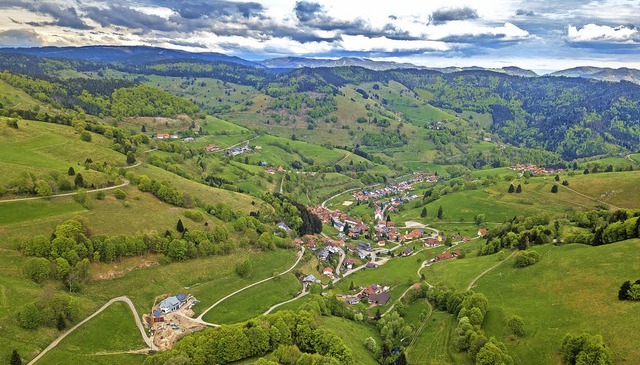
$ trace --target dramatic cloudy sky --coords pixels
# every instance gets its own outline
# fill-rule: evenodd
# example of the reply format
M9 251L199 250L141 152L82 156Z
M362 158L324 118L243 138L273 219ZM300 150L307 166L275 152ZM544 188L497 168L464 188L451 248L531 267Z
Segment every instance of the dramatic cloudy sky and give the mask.
M474 0L269 0L263 1L209 0L0 0L0 46L18 47L48 45L148 45L196 51L214 51L254 59L260 59L290 55L320 57L358 56L408 62L429 66L472 66L498 67L514 65L537 70L552 70L582 65L640 68L640 0Z

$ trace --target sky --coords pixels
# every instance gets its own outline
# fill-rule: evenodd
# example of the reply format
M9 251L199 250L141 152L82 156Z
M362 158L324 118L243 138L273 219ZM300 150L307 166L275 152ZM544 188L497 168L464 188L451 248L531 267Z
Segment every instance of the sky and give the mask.
M253 60L290 56L332 58L350 56L409 63L427 67L468 66L496 67L517 66L543 73L577 66L620 67L640 68L640 0L605 0L591 1L557 0L305 0L238 1L234 0L101 0L0 0L0 47L111 45L145 45L199 52L217 52Z

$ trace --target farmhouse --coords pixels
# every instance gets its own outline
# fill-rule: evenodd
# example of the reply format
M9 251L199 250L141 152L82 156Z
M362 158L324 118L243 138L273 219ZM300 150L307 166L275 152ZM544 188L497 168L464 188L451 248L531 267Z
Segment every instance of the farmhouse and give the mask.
M329 267L327 267L323 269L323 275L325 275L329 277L333 277L333 268Z
M320 283L320 280L319 280L312 274L309 275L303 278L303 283Z
M378 294L369 295L369 303L373 304L382 305L386 305L390 299L390 296L388 292L382 292Z
M180 306L186 302L186 297L182 294L178 294L178 295L166 298L160 302L158 307L163 313L167 313L172 312L180 308Z
M344 266L349 270L353 268L354 262L354 260L350 258L344 262Z
M436 255L436 260L439 261L451 259L455 257L452 253L447 251L441 254Z
M379 265L372 261L366 264L366 268L377 268Z

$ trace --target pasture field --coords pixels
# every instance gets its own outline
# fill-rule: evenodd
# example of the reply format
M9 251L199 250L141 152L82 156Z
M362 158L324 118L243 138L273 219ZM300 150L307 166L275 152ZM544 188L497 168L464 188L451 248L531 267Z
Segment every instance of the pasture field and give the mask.
M176 187L180 192L187 192L195 198L199 199L203 202L213 204L222 203L228 206L232 209L246 213L259 209L261 201L257 198L242 194L230 191L207 186L191 180L186 179L157 167L149 165L142 165L132 169L137 174L141 174L160 181L170 181L172 186ZM252 201L256 202L256 206L251 204Z
M333 316L322 316L320 319L320 326L327 327L333 330L339 336L340 336L347 346L352 350L353 354L354 364L363 365L373 365L377 364L373 354L364 347L364 342L369 336L376 340L376 343L380 344L380 336L375 327L363 323L359 323L342 318Z
M413 347L408 352L407 357L409 364L424 365L442 365L455 363L456 364L469 365L474 364L469 358L452 350L453 333L457 325L456 319L450 313L439 311L434 311L423 329L419 334Z
M562 216L576 209L591 209L596 207L599 203L590 198L579 195L567 189L560 188L556 194L550 192L554 182L552 177L529 178L528 184L525 179L513 180L515 186L521 183L523 191L519 194L507 192L511 182L500 181L498 184L476 190L465 190L446 195L426 205L427 211L426 221L436 227L439 223L464 223L475 222L476 214L484 214L487 223L501 223L516 216L524 215L547 214L551 216ZM420 215L422 207L412 208L391 214L392 221L404 221L409 220ZM437 220L437 211L441 205L443 209L443 220ZM628 187L632 192L636 188Z
M229 298L208 312L202 319L208 322L219 324L230 324L244 321L262 314L273 305L295 297L301 291L302 287L301 283L291 272L280 277L255 286L237 294Z
M504 341L516 364L560 364L558 353L562 338L567 333L584 333L601 334L606 345L613 351L616 363L623 363L640 358L635 336L627 336L640 326L640 319L635 315L640 309L640 303L617 300L619 286L626 280L635 280L640 268L636 253L640 247L640 240L635 239L597 247L573 244L559 246L545 245L532 247L543 256L540 262L530 267L519 269L513 267L513 256L479 279L474 290L485 294L489 301L489 309L483 327L488 335ZM428 282L440 282L462 289L472 278L497 262L493 255L486 257L468 257L462 260L450 260L424 270ZM505 319L512 315L520 315L526 323L527 335L520 339L514 340L505 336Z
M40 359L36 364L60 364L64 363L85 364L138 364L144 361L145 356L141 354L131 354L125 352L147 348L135 323L133 315L126 303L116 302L90 321L86 323L61 341L59 345L53 349Z
M207 132L213 135L225 135L248 134L252 134L252 132L246 128L240 126L218 118L210 116L207 116L205 120L199 124L202 124L203 131Z
M627 157L615 156L609 157L592 160L582 162L578 165L580 169L584 169L596 164L605 165L605 166L610 165L615 169L619 169L621 168L626 169L630 166L637 167L637 163L635 164L630 160L633 160L633 155L630 155L631 159L625 158Z
M57 198L52 198L48 200L43 199L39 200L19 201L14 202L0 203L0 227L21 223L31 223L46 218L82 212L86 210L82 205L76 202L72 198L66 197L61 197Z
M19 129L10 128L4 123L5 118L0 118L0 154L2 158L0 165L0 170L6 182L19 177L25 173L33 173L37 176L52 174L66 175L68 168L72 166L85 177L85 181L93 182L101 173L94 171L87 171L81 166L88 157L95 162L104 162L125 166L125 156L111 149L112 141L98 134L91 133L92 141L88 142L81 141L78 134L72 127L48 123L24 120L18 121ZM99 181L95 181L97 186Z
M421 273L425 275L426 282L433 285L443 284L453 289L461 290L465 290L475 277L487 269L495 265L499 262L496 255L480 256L475 256L475 252L467 254L464 259L454 259L441 262L437 262L429 266L422 269ZM507 251L505 257L511 253ZM506 263L502 263L499 265L506 265Z
M640 176L640 171L627 171L623 172L615 172L591 174L581 174L568 178L569 183L569 188L603 202L622 208L640 208Z
M275 271L281 272L289 268L295 260L295 251L280 250L260 252L247 250L224 256L213 256L182 262L145 267L127 272L116 272L113 278L92 281L84 291L87 296L103 302L117 296L126 295L133 301L139 313L146 313L150 311L153 304L166 296L181 293L185 294L192 293L202 303L192 308L198 314L219 299L240 288L257 281L272 276ZM253 269L249 278L240 278L235 271L236 265L248 259L252 264Z

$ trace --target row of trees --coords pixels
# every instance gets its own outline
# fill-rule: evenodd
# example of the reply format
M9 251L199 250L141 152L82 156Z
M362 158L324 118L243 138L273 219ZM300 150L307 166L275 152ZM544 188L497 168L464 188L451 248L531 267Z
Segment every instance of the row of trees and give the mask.
M298 310L298 312L284 311L251 320L243 324L226 325L198 332L187 336L177 343L171 350L151 356L145 361L145 365L159 365L180 359L194 365L215 364L225 364L256 356L263 356L269 352L275 351L260 362L264 364L288 364L305 365L324 364L328 365L353 364L353 354L340 337L330 330L318 326L319 311Z
M616 242L628 239L640 237L640 211L636 210L626 210L622 209L612 212L603 210L599 211L576 212L569 218L579 226L592 229L590 233L579 233L570 235L565 239L569 242L579 243L597 246Z
M439 286L429 289L425 289L427 299L440 310L444 310L456 316L458 323L454 333L453 346L457 351L466 353L474 360L476 365L486 365L513 364L513 359L507 352L505 345L494 338L488 339L481 327L486 316L488 305L488 300L484 294L471 291L455 291ZM519 317L509 322L514 322L512 333L520 335L524 335L523 323Z
M541 244L550 243L561 235L561 227L559 222L555 221L551 224L549 217L545 215L540 216L524 217L515 217L511 220L499 226L490 229L485 236L487 243L478 252L479 255L489 255L498 252L504 248L517 248L521 250L526 250L531 244Z

